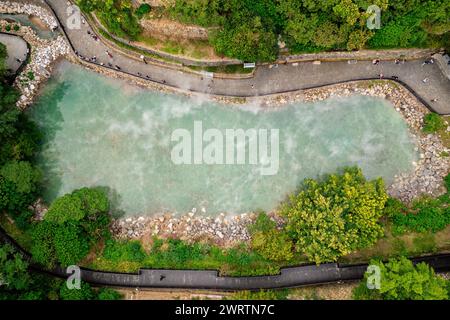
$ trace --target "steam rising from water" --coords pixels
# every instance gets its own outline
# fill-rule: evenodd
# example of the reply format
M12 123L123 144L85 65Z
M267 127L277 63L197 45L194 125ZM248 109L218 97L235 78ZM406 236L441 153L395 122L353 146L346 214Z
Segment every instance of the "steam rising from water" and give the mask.
M208 214L215 214L220 212L239 213L257 209L272 210L290 193L294 191L303 179L329 173L343 166L358 165L369 178L381 176L390 182L395 174L412 170L412 162L418 158L405 123L388 102L368 97L357 96L311 104L298 104L271 111L263 111L257 107L233 108L205 101L141 90L120 81L112 80L66 63L61 66L53 79L47 86L38 102L31 111L32 116L46 132L47 136L39 161L47 179L45 197L49 202L58 196L84 186L107 186L119 194L119 206L129 214L153 214L166 211L184 213L194 208L205 207ZM257 167L250 165L174 165L170 157L173 144L170 140L171 132L179 127L193 131L194 121L203 121L204 128L231 129L280 129L280 170L275 176L261 176Z

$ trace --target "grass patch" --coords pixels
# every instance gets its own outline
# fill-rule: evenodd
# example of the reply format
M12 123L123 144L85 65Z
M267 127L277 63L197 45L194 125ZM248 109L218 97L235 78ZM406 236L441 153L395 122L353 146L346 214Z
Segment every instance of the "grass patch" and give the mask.
M198 71L203 71L216 73L233 74L248 74L252 73L254 69L250 68L244 68L242 63L237 65L228 65L218 66L204 67L190 66L191 69Z
M404 256L411 257L418 256L430 253L443 252L448 252L450 249L450 226L436 233L431 232L419 233L412 232L399 235L393 235L391 231L391 225L386 225L386 234L384 238L379 240L375 245L369 248L359 250L341 258L338 262L347 263L366 263L372 259L376 258L384 260L395 257Z
M440 138L444 146L448 149L450 149L450 131L447 131L447 128L450 124L450 116L439 116L442 120L443 124L443 126L439 128L440 129L436 131L436 133ZM449 156L447 152L442 152L444 153L440 155L448 157Z
M145 252L140 243L136 241L125 241L111 240L107 242L103 251L90 263L89 267L99 270L109 271L136 272L140 268L182 269L205 270L219 270L221 275L238 276L250 276L259 275L278 274L281 267L286 265L286 263L275 263L262 257L245 246L241 246L236 248L224 249L215 246L199 243L189 244L179 240L163 240L155 238L149 252ZM303 257L298 256L290 264L298 264L306 262Z
M435 133L442 130L442 129L446 128L443 117L442 117L436 113L431 112L425 115L424 119L424 123L423 130L426 133Z
M124 43L115 39L107 32L101 28L98 28L98 33L106 39L112 42L119 47L138 53L147 57L171 63L175 63L178 64L178 62L174 60L163 57L159 55L153 54L150 53L144 50L141 50L133 46Z
M435 239L435 235L431 233L424 233L426 234L421 234L414 238L413 241L413 253L418 254L433 253L437 251L437 245Z
M159 50L170 54L177 55L181 55L186 57L200 60L203 59L209 59L216 58L213 47L205 40L198 40L184 39L180 40L166 39L163 40L152 36L148 34L141 34L137 39L138 42L155 50Z

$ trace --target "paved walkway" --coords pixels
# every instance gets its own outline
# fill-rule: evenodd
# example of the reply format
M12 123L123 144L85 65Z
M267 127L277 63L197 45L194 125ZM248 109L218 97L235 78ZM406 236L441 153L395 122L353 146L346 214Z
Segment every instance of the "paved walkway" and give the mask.
M335 263L326 263L319 265L306 265L281 269L279 275L261 276L244 276L240 277L222 276L216 270L178 270L156 269L141 269L136 273L126 273L104 272L81 268L81 279L89 283L100 285L137 288L175 288L229 290L249 290L285 288L362 279L368 264L360 264L346 265ZM450 254L439 254L421 257L410 259L415 263L424 262L431 266L436 272L448 272L450 268ZM8 243L14 246L27 260L31 262L31 255L21 247L0 227L0 243ZM67 278L66 270L56 266L50 273L61 278ZM38 265L31 266L38 270L42 270Z
M6 61L6 65L9 70L14 74L18 71L27 58L28 50L27 43L20 37L12 35L0 33L0 42L7 46L8 57Z
M67 1L55 0L45 0L52 7L66 31L68 37L78 54L86 58L97 57L97 63L109 64L114 68L118 65L122 71L171 86L191 91L220 95L248 97L265 95L308 88L341 82L366 78L377 78L381 72L385 77L396 76L405 83L419 95L437 112L443 114L450 114L450 82L441 72L436 64L424 65L419 60L407 61L403 64L396 65L393 61L383 61L378 65L373 65L371 61L360 61L355 64L349 64L345 62L323 62L319 65L315 65L310 62L295 64L278 65L275 69L265 66L258 67L253 78L247 79L212 79L201 77L197 75L152 64L148 64L117 51L112 52L110 48L100 40L95 40L88 32L93 32L88 23L83 24L80 30L76 30L67 28ZM107 55L107 49L113 54L112 58ZM426 84L421 80L427 79Z

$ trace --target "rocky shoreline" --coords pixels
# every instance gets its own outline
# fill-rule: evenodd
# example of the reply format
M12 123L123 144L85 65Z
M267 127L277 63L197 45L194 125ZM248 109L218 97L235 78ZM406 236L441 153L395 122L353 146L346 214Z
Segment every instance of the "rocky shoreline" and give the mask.
M419 195L427 194L433 196L437 196L445 192L442 181L450 169L450 163L449 158L441 155L450 151L444 145L437 134L424 134L422 130L424 117L429 111L423 104L418 101L414 95L401 85L391 80L368 80L366 81L357 81L329 86L270 97L261 102L263 106L279 106L297 101L312 102L324 100L334 97L347 97L355 94L381 98L390 101L393 106L401 115L407 124L412 138L417 144L416 151L420 152L420 158L417 162L413 162L415 172L395 176L395 180L388 188L388 193L392 196L406 202L410 202Z
M424 115L429 112L407 89L391 81L385 80L362 81L333 85L325 87L269 96L261 98L229 98L210 96L213 100L232 104L241 103L255 103L262 107L277 107L297 101L308 102L320 101L333 97L343 97L357 94L383 98L389 100L406 121L412 136L417 142L417 150L421 155L417 163L413 163L415 170L410 173L396 176L394 183L388 187L389 194L404 201L408 202L422 194L437 195L443 193L442 179L450 169L448 158L442 157L442 153L449 152L442 143L437 135L424 135L421 131ZM177 238L189 241L206 241L225 246L229 246L248 241L250 237L246 227L254 221L256 214L248 213L228 217L224 213L215 218L198 215L194 207L189 213L179 216L168 214L152 217L147 216L122 218L114 221L111 228L116 238L149 240L153 236ZM30 62L17 78L15 84L22 94L18 103L19 108L25 108L31 104L40 87L50 76L54 62L63 57L88 68L111 77L125 79L136 85L155 90L180 93L190 96L195 95L119 73L86 63L76 58L72 53L64 37L60 36L54 40L40 39L31 28L20 26L19 30L9 32L24 38L32 47ZM42 7L26 4L20 4L6 1L0 4L0 12L13 13L22 13L38 17L53 30L57 25L53 16ZM32 208L42 216L46 210L45 206L39 201ZM2 29L8 24L5 20L0 22ZM270 214L280 222L275 212Z
M447 157L442 157L441 153L450 151L442 143L436 134L422 134L423 118L429 111L408 90L394 82L386 80L377 81L358 81L278 95L254 99L248 99L253 103L257 103L262 107L278 107L298 101L309 102L324 100L333 97L343 97L357 94L387 99L402 116L407 123L412 137L417 143L416 151L420 152L420 159L413 164L415 168L413 172L396 176L394 181L387 189L388 193L392 196L408 202L421 195L427 194L433 196L437 196L445 192L442 181L450 169L450 163ZM157 236L165 238L175 238L190 241L205 240L221 246L231 246L251 240L246 227L256 219L256 213L245 213L241 215L227 217L223 212L218 218L204 217L195 215L197 208L183 216L173 216L169 214L155 217L130 217L113 221L112 232L120 239L142 239L147 242L151 236ZM275 211L268 214L281 225L282 221Z
M19 28L17 29L12 28L8 33L22 37L31 46L31 53L27 64L20 74L16 77L14 85L20 90L21 94L17 104L19 108L24 109L33 103L41 85L51 76L53 66L55 61L62 57L69 55L70 49L62 34L53 40L43 39L39 37L31 27L23 26L18 23L13 24ZM39 6L28 4L21 4L7 1L0 3L0 12L25 14L37 17L52 30L58 26L56 21L52 15L46 10ZM5 30L8 25L12 24L5 20L0 20L0 29Z

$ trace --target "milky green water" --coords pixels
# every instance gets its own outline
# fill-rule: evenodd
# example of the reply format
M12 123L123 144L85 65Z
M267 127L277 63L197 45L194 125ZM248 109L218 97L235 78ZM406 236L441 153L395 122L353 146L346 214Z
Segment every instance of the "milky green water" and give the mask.
M45 197L47 201L83 186L107 186L115 196L115 204L127 214L153 214L163 212L185 213L195 207L200 211L203 207L207 214L228 213L240 213L259 209L272 210L299 186L300 182L307 177L315 178L344 166L359 165L368 178L383 177L388 183L392 181L395 174L410 171L417 156L405 122L387 101L363 96L328 100L320 103L299 103L273 111L261 110L256 107L231 107L179 96L163 94L136 88L121 81L112 80L64 62L59 68L30 112L47 136L38 162L45 173ZM227 129L279 129L280 145L279 171L276 175L262 177L256 165L175 165L171 158L171 151L176 143L171 141L172 130L184 128L193 133L194 121L202 121L204 129L217 128L223 132Z

